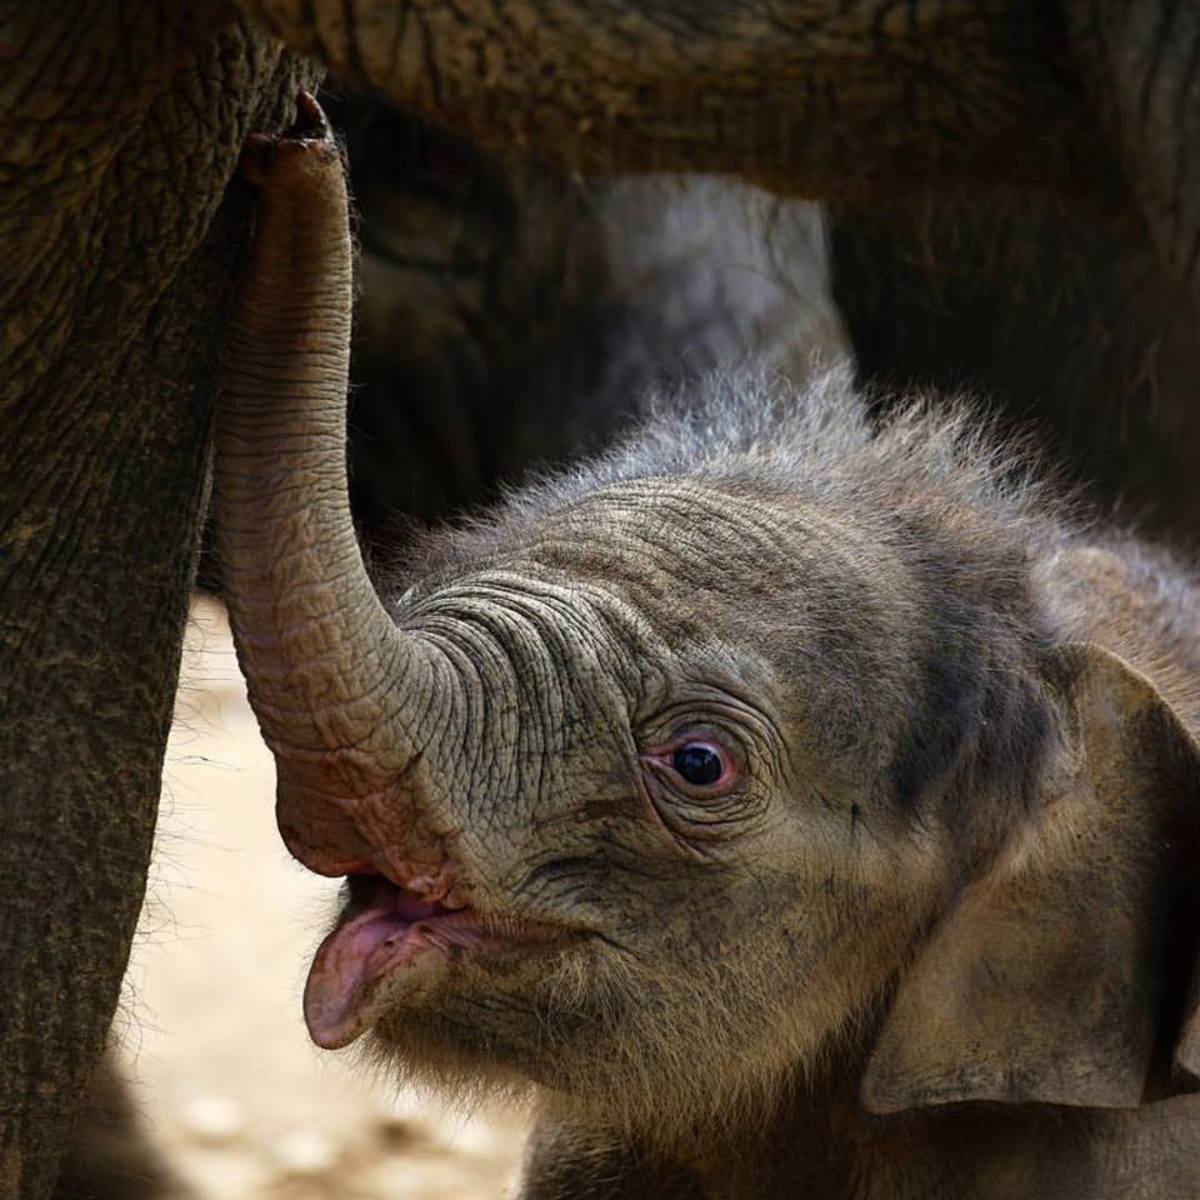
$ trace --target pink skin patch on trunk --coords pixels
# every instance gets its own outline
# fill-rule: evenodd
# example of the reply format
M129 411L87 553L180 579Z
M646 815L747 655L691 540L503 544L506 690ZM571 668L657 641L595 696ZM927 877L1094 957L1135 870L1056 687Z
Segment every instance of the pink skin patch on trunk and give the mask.
M476 946L488 938L477 916L468 910L427 901L380 876L351 876L351 900L337 927L324 939L311 966L304 997L305 1020L312 1040L321 1048L334 1049L348 1045L364 1033L374 1018L374 1001L385 978L398 969L412 966L432 952L443 956L451 945Z

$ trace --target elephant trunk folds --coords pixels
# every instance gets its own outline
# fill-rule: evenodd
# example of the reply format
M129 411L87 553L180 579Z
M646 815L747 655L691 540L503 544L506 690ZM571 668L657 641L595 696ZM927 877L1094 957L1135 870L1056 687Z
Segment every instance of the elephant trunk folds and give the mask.
M280 138L253 137L247 145L241 171L259 194L255 241L231 335L218 420L214 502L230 618L254 710L277 760L280 826L293 852L314 869L331 875L369 869L374 848L353 814L365 802L372 811L399 784L415 755L411 713L429 705L435 678L414 639L399 634L374 593L355 537L347 495L345 430L352 292L352 254L342 162L315 100L300 97L301 127Z

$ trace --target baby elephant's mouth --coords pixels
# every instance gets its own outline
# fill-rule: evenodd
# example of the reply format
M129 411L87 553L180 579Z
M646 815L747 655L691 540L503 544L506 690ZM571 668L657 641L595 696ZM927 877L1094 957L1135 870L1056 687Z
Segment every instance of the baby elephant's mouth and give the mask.
M432 902L380 875L352 875L348 879L350 897L335 929L324 939L312 963L304 995L305 1020L312 1040L324 1049L336 1049L351 1044L372 1025L393 989L383 985L402 969L412 968L432 958L444 960L453 946L471 949L491 944L524 941L545 941L559 932L547 927L504 922L503 934L497 922L464 905L457 905L448 897Z
M352 875L348 877L349 900L335 928L324 940L312 962L304 998L305 1019L313 1041L325 1048L341 1048L356 1039L369 1027L380 982L395 969L413 964L427 949L446 950L451 944L476 945L485 935L471 909L428 901L381 875Z

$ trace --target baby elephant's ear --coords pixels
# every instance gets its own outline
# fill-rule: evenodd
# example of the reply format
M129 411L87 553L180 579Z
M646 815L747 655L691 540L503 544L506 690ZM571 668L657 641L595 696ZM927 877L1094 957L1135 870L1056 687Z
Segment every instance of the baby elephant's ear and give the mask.
M1092 645L1074 645L1062 651L1054 689L1062 695L1065 733L1044 768L1042 808L984 877L971 885L902 978L861 1084L866 1108L880 1113L960 1101L1031 1102L1094 1107L1134 1107L1146 1097L1149 1073L1174 1049L1177 1068L1200 1076L1200 1021L1192 1011L1200 998L1192 979L1200 914L1200 754L1196 742L1151 683L1113 654Z

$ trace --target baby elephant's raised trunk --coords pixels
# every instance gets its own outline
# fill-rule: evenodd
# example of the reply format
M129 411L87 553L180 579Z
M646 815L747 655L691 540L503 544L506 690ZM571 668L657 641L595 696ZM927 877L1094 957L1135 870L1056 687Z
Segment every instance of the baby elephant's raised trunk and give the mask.
M345 431L353 268L345 182L339 153L315 99L301 95L298 126L283 137L253 136L246 145L241 172L259 194L254 244L232 329L218 423L214 502L226 595L240 660L263 734L277 757L280 827L292 850L311 867L331 875L369 868L375 850L353 819L357 806L377 804L404 774L414 755L412 712L428 704L433 677L414 640L400 635L385 612L367 576L352 525L347 495Z

